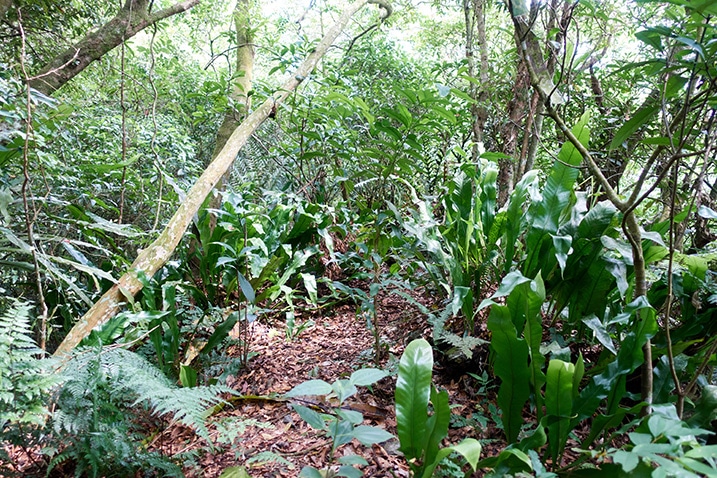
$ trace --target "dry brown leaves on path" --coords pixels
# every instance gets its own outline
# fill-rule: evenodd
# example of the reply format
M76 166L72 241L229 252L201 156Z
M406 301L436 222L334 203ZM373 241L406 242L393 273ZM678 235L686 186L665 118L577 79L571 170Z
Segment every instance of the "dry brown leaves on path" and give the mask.
M364 319L357 315L354 306L343 306L332 310L331 315L311 317L314 324L292 340L287 340L283 324L255 323L251 347L255 355L238 375L229 380L228 385L246 398L237 400L210 420L215 449L211 450L197 440L185 446L185 451L196 447L198 454L192 465L185 467L186 476L217 477L228 467L244 466L251 477L297 477L304 465L322 469L335 464L338 457L351 454L361 455L370 465L359 467L366 477L408 477L408 465L399 453L397 439L367 448L355 440L338 448L332 461L330 440L321 432L309 427L280 396L305 380L320 379L330 383L341 378L346 378L356 369L373 366L373 337ZM429 333L425 319L404 300L396 296L387 295L380 300L379 319L381 342L389 353L384 355L379 367L394 369L406 343L412 338ZM359 393L345 405L364 414L364 424L380 427L395 435L396 427L393 397L395 377L387 377L369 390L359 386ZM455 414L470 417L476 407L456 381L441 384L449 390ZM452 427L448 440L454 443L467 436L485 439L489 434L477 434L474 425ZM178 451L175 440L173 454ZM161 446L166 454L171 451Z

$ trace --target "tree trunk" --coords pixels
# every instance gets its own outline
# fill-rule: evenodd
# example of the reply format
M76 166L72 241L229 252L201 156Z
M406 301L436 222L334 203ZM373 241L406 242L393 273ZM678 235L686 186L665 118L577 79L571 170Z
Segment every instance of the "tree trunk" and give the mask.
M471 105L472 125L472 161L477 161L479 155L485 152L484 135L485 124L488 116L488 111L486 106L488 99L488 94L487 90L489 82L488 71L488 53L485 26L485 0L463 0L466 31L466 55L468 66L468 75L472 78L476 77L475 49L476 43L475 35L477 34L477 46L480 52L479 75L480 89L471 81L469 85L469 96L477 101Z
M252 86L255 50L253 44L254 39L250 21L255 5L254 0L237 0L234 12L234 20L236 31L237 52L236 75L230 95L235 107L227 112L217 133L215 148L212 155L212 159L217 157L233 132L247 115L251 106L251 99L249 95Z
M124 303L142 289L142 284L138 278L140 272L149 277L153 276L170 258L192 220L206 198L222 176L233 163L237 154L257 128L267 119L276 105L284 101L313 70L319 61L342 31L352 16L368 3L376 4L385 10L387 16L391 11L390 6L383 0L362 0L353 4L344 12L294 74L274 95L270 97L244 120L228 139L224 147L189 191L186 197L159 237L149 246L140 253L130 268L90 309L75 325L55 351L56 356L69 352L96 327L103 325L118 312Z
M519 57L517 64L516 76L512 91L512 98L507 105L508 119L501 129L502 153L509 157L499 159L498 188L498 205L505 204L512 191L514 183L517 146L519 139L528 110L528 93L530 89L530 78L524 61Z
M88 34L80 41L57 56L42 68L29 82L30 86L43 94L50 95L82 71L90 64L94 62L132 36L161 20L185 11L198 4L200 0L183 0L163 10L152 13L148 10L152 4L152 0L127 0L125 4L114 18L97 30Z
M236 32L237 52L236 77L233 81L233 85L230 97L235 106L226 112L224 119L217 132L215 147L212 156L212 161L220 154L230 136L248 114L251 106L250 92L252 85L255 52L253 42L254 40L250 22L256 4L255 0L237 0L234 12L234 20ZM220 179L216 187L217 192L223 191L230 178L233 162ZM217 193L210 201L209 208L218 209L221 205L221 196ZM216 224L216 216L212 216L210 220L212 231Z

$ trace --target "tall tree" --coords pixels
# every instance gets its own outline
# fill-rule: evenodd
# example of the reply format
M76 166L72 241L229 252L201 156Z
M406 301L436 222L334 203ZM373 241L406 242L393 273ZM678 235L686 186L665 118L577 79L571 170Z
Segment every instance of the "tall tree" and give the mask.
M232 88L229 95L232 103L225 115L216 136L216 143L212 156L213 160L221 151L234 130L238 127L242 119L247 116L251 106L251 100L250 91L252 87L255 51L254 46L254 32L251 25L251 19L256 13L256 0L237 0L233 14L236 33L235 38L237 49L235 78L232 82Z
M231 106L227 111L217 133L215 147L211 159L214 160L221 152L230 136L248 114L251 107L251 92L254 66L255 51L254 46L254 31L251 24L251 19L257 14L256 9L257 2L253 0L237 0L234 11L234 25L236 32L235 38L237 49L235 78L230 92ZM223 190L232 170L231 164L216 186L219 191ZM221 199L218 194L212 200L211 207L217 209L220 205ZM212 225L216 222L213 216Z
M255 130L269 117L276 106L284 101L311 73L353 16L367 4L377 4L385 11L384 18L392 13L391 6L384 0L362 0L354 3L346 9L292 76L274 95L270 97L248 116L231 135L222 149L189 191L185 199L160 235L150 246L142 250L129 269L90 309L75 325L55 351L55 355L61 355L70 351L96 327L105 323L119 311L127 297L133 296L144 287L139 279L140 274L152 277L170 258L192 220L208 195L233 163L238 152L246 143Z
M474 162L478 155L485 151L484 138L485 125L488 118L488 110L487 106L488 100L489 77L488 48L485 25L486 15L486 0L463 0L463 4L466 29L466 54L469 77L476 78L476 66L475 55L476 43L479 53L479 61L478 65L479 77L479 87L472 81L469 87L469 94L475 101L471 106L471 112L473 120L472 129L472 139L474 144L472 152Z

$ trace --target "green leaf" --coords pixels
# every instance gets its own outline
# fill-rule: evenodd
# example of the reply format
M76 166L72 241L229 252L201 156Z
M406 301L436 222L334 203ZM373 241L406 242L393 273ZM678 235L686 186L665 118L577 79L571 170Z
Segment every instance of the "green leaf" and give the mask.
M356 427L355 426L353 433L355 438L365 446L369 446L373 444L380 443L394 438L394 436L385 430L377 427L361 425Z
M252 478L247 472L245 468L240 466L234 466L232 467L225 468L219 476L219 478Z
M561 220L567 215L567 211L574 202L574 188L579 172L578 167L583 159L576 147L570 142L565 142L561 148L543 189L543 199L532 203L529 209L529 219L530 227L525 240L525 247L528 254L523 267L523 274L528 277L533 277L539 269L546 273L551 270L556 256L551 250L552 243L549 236L557 234L560 228ZM588 146L590 135L588 124L590 117L586 111L572 130L573 133L584 147Z
M647 340L655 335L658 329L655 312L644 297L637 299L626 306L624 314L629 318L633 314L640 315L635 320L635 324L629 332L624 336L618 353L614 360L610 362L600 374L593 376L592 380L581 392L574 405L575 420L578 421L592 415L599 405L600 401L608 396L619 379L632 372L643 363L644 359L642 349Z
M229 334L239 319L239 312L233 311L227 319L217 326L205 345L201 348L201 353L205 354L209 353L222 343L222 342Z
M704 205L702 205L697 209L697 214L701 217L707 219L717 219L717 212L710 208Z
M254 289L244 275L237 271L238 278L238 282L239 282L242 293L246 299L250 304L254 304L256 299Z
M141 157L137 154L123 161L115 163L89 163L84 165L84 168L94 171L98 173L105 173L118 170L121 170L133 164Z
M717 454L717 445L705 445L701 446L698 446L686 452L685 456L692 458L714 458Z
M451 303L451 312L455 317L467 304L471 312L473 307L472 296L472 292L469 287L461 286L456 285L454 289L453 297ZM472 312L470 315L472 316Z
M341 408L336 410L336 414L342 419L346 420L354 425L358 425L362 423L364 419L363 414L357 411L353 410L343 409Z
M709 427L709 424L717 418L717 385L711 385L707 384L702 388L700 397L695 404L695 412L688 422L691 426L703 427Z
M506 302L506 306L510 311L512 321L518 334L522 334L528 346L530 361L530 383L534 390L541 390L545 380L545 375L542 370L545 364L545 356L540 352L542 341L543 331L541 310L546 297L545 287L539 271L534 280L522 283L513 289ZM542 415L542 397L539 393L536 397L536 405L539 420Z
M619 147L642 126L652 119L658 112L660 108L659 102L654 101L650 101L637 111L631 119L627 122L618 130L610 144L609 149L613 150Z
M368 386L373 384L379 381L389 375L386 371L378 369L372 368L365 368L354 371L351 375L350 382L357 386Z
M451 91L453 95L471 104L476 103L476 100L466 93L456 88L451 88Z
M530 394L530 370L528 364L529 349L526 341L518 338L515 327L512 320L511 313L507 306L493 305L488 321L488 328L492 333L491 345L495 352L494 374L501 379L497 402L501 409L505 434L509 443L513 443L517 440L522 423L522 409Z
M561 277L563 277L569 253L572 253L572 236L556 235L551 235L556 258L560 267Z
M498 289L489 299L485 299L479 306L479 310L491 305L496 304L492 299L508 296L518 285L531 281L519 271L512 271L504 277Z
M314 305L318 303L316 277L312 274L303 273L299 274L302 279L308 294L310 303Z
M357 393L358 390L356 388L349 380L341 379L335 381L331 386L339 401L339 403L343 403L346 399L353 395Z
M629 473L636 468L639 462L639 456L630 452L623 450L618 450L613 453L612 457L614 462L621 465L624 471Z
M617 350L604 324L593 314L581 320L582 322L592 330L600 344L601 344L614 355L617 355Z
M653 29L649 28L648 29L635 33L635 36L641 41L654 48L658 51L662 51L662 39L663 35L659 32Z
M400 360L395 394L396 408L397 432L401 446L401 450L407 460L420 459L423 453L422 447L425 438L428 406L433 364L433 352L429 343L423 339L418 339L411 342L406 348Z
M531 189L537 189L538 177L538 172L533 170L526 173L516 186L509 200L507 207L505 225L504 240L500 242L505 246L504 257L505 262L504 271L507 274L512 267L518 241L518 237L523 233L526 225L524 207L529 195Z
M423 448L425 455L423 458L423 463L430 463L434 461L439 451L440 445L443 439L447 436L450 419L450 410L448 393L445 389L439 392L431 385L431 401L434 413L428 418L426 427L427 431Z
M296 386L284 395L287 397L327 395L333 391L332 386L328 383L322 380L312 380L306 381Z
M315 468L308 466L304 466L306 467L303 467L299 475L300 478L325 478L324 476L320 471Z
M320 414L313 410L307 407L301 405L295 404L290 405L304 421L310 426L315 429L320 430L326 430L326 424L323 418Z
M335 450L342 445L350 442L353 438L353 426L350 422L343 420L333 420L329 422L328 435L333 438L333 449Z
M572 413L574 395L573 390L575 367L572 363L568 363L554 359L549 362L545 395L546 415L547 421L550 453L554 463L561 457L571 429L570 424Z
M197 384L197 372L192 368L186 365L181 364L180 367L180 381L183 387L195 387Z
M341 476L351 478L360 478L364 475L361 471L351 466L345 465L339 467L338 471L336 472L336 476Z
M441 449L433 462L427 465L422 476L424 478L432 478L435 467L445 458L455 452L463 456L475 472L479 460L482 449L481 444L475 439L471 438L467 438L460 442L459 444Z
M362 457L358 455L353 454L351 455L346 455L339 457L337 461L341 464L348 465L364 465L364 466L369 464L367 460Z

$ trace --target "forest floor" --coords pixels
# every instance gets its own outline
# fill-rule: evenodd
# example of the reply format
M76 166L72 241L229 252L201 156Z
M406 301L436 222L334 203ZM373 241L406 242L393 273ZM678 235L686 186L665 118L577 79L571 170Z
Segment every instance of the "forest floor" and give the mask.
M359 467L365 477L409 477L407 461L401 455L397 438L367 448L355 440L340 447L332 454L332 441L325 433L312 428L297 415L291 404L309 406L330 414L331 406L315 397L285 399L282 395L304 381L318 379L331 383L361 368L378 367L391 373L372 387L358 387L359 392L344 403L343 407L363 413L365 425L376 426L396 435L394 393L398 362L406 346L411 340L422 337L430 340L432 327L415 305L396 294L386 293L380 296L377 313L382 353L378 365L374 361L374 337L353 304L344 304L324 310L305 310L296 320L313 323L289 341L284 320L271 321L264 317L252 324L250 346L251 359L226 383L240 395L227 398L228 403L207 419L211 444L190 429L173 422L164 421L164 426L154 431L149 447L170 457L179 458L186 477L261 478L298 477L303 467L310 466L318 469L337 468L338 457L355 454L362 456L369 464ZM474 359L469 363L446 362L444 354L436 351L433 381L439 388L447 390L451 407L450 429L443 445L455 444L468 437L479 439L483 448L481 458L497 456L506 446L495 401L496 383L488 374L488 344L475 349ZM17 448L11 454L16 458L15 467L24 476L44 476L44 472L25 460L28 452ZM430 309L440 307L429 294L414 293L412 297ZM575 452L569 449L578 444L570 440L565 460L576 460ZM479 320L479 335L488 340L484 317ZM523 411L526 422L536 422L527 406ZM241 351L231 347L227 352L239 358ZM51 476L62 476L62 470L56 469ZM576 430L578 435L587 435L587 429ZM436 476L457 476L455 471ZM147 476L154 476L151 470L143 470ZM484 472L480 470L473 477L482 477Z
M170 428L154 441L155 446L168 455L194 450L194 458L185 464L185 473L191 477L217 477L228 467L244 467L251 477L297 477L304 466L312 466L318 469L334 466L338 457L348 454L362 455L370 465L359 467L366 477L408 477L408 465L398 451L399 445L396 439L366 448L355 440L338 448L332 461L331 441L323 432L312 429L291 408L292 402L276 398L305 380L320 379L329 382L348 377L356 368L375 367L372 335L364 319L357 315L355 305L341 305L324 314L300 318L315 323L292 340L286 340L284 323L256 322L253 327L250 351L254 354L245 368L229 380L228 385L247 398L234 401L211 419L210 427L215 449L208 448L204 440L193 438L188 430ZM366 425L378 426L396 435L394 391L398 361L405 346L414 338L430 336L430 329L424 316L404 299L387 293L380 300L378 315L383 355L378 365L394 373L370 388L359 387L359 393L346 402L349 408L363 413ZM466 437L478 438L484 446L483 456L494 455L505 446L501 433L490 418L493 411L488 406L495 393L481 388L480 380L443 368L438 360L434 374L434 383L449 392L452 409L451 427L445 444L456 443ZM429 296L418 299L429 304ZM319 408L326 404L316 403Z

